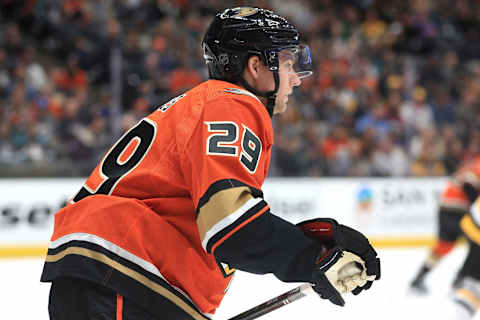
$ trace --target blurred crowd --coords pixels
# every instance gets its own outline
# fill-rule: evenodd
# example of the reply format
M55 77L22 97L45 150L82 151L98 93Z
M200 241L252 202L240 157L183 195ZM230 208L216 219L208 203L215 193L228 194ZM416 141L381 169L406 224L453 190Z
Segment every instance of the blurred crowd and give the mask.
M87 176L106 150L122 133L155 108L208 78L200 46L202 35L215 13L231 6L253 5L272 9L295 23L312 50L315 73L296 90L285 115L273 118L276 137L271 168L272 176L437 176L451 174L461 163L480 152L480 64L480 2L471 0L420 0L398 1L362 0L294 0L231 1L209 0L2 0L0 4L0 176Z

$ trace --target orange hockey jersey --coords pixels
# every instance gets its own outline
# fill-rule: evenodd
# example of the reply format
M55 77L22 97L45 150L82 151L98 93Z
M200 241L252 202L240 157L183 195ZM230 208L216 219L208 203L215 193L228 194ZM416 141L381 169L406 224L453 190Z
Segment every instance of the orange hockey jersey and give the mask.
M442 194L440 204L442 207L450 209L450 211L456 211L462 214L468 212L473 200L470 198L474 198L480 189L480 157L476 157L463 165L455 172L452 181L448 182ZM473 195L468 195L465 190L465 184L469 184L470 191Z
M215 311L226 291L235 267L252 272L261 273L272 272L282 279L289 281L308 281L309 271L294 255L311 247L312 243L300 230L270 213L268 204L264 201L261 187L267 175L273 141L273 132L271 120L263 104L251 93L237 86L223 81L209 80L163 105L123 135L107 153L69 204L55 214L55 224L41 281L51 281L60 276L80 277L105 285L130 298L159 316L171 307L179 308L193 319L205 319Z

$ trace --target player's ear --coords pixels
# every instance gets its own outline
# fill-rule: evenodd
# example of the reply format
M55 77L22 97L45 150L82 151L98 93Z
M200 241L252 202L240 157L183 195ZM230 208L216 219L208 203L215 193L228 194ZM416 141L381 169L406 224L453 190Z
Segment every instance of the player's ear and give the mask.
M259 76L259 72L262 65L262 62L259 57L254 55L249 58L246 65L246 69L245 71L250 74L253 79L257 79Z

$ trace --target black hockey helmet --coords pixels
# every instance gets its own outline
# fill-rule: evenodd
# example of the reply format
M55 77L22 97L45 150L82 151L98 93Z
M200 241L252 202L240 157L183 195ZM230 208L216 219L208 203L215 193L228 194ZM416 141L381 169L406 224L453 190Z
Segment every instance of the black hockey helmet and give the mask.
M208 68L210 78L232 82L239 82L248 90L257 95L268 98L267 109L272 116L276 96L279 86L278 68L279 68L278 58L281 51L288 50L297 58L295 66L297 74L301 79L312 74L310 53L308 47L300 44L298 30L284 18L266 9L247 7L229 8L216 15L209 27L202 42L204 55ZM253 55L259 56L263 62L273 73L275 81L275 90L268 92L259 92L251 87L243 78L242 74L248 60Z

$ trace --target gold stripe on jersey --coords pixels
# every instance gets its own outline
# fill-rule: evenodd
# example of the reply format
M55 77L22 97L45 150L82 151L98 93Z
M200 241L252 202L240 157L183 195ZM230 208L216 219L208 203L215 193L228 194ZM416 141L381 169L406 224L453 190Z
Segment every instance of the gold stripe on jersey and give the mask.
M467 214L462 219L460 223L460 225L466 236L475 243L479 245L480 245L480 227L476 225L471 216Z
M167 289L134 270L131 269L110 258L104 254L90 249L79 247L69 247L58 253L51 255L47 255L45 262L56 262L68 255L73 254L82 256L99 261L113 268L129 277L134 279L155 292L161 295L175 304L186 312L195 320L205 320L205 317Z
M237 212L243 205L253 198L249 188L245 186L237 187L226 189L219 191L210 197L210 198L199 210L197 218L197 225L202 243L205 239L206 235L213 227L233 213Z

